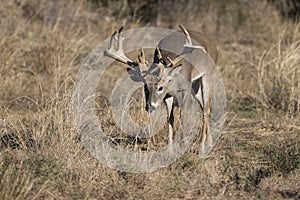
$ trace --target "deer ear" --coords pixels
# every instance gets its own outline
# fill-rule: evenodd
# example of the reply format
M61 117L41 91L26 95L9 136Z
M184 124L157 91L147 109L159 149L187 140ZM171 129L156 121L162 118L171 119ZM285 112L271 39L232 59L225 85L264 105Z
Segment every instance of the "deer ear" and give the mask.
M171 81L175 78L177 78L175 77L181 73L182 66L180 65L178 65L178 66L171 69L168 74L166 80L166 82L170 82Z
M171 68L170 75L172 78L173 78L179 74L181 73L182 66L180 65L176 67L175 66L172 70Z

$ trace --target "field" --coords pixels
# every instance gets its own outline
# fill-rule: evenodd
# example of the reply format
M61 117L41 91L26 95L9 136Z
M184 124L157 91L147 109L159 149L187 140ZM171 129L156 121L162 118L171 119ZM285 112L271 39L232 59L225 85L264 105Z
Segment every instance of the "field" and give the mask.
M299 22L281 16L277 8L269 2L259 0L247 1L183 0L154 1L118 1L94 0L86 1L64 0L60 1L0 0L0 174L0 199L300 199L300 26ZM97 45L107 38L122 25L128 30L139 27L158 26L176 29L180 23L187 27L204 33L216 42L219 52L217 67L221 75L225 86L227 98L227 117L222 134L212 152L204 159L200 159L189 151L173 163L166 167L151 173L128 173L111 168L94 158L84 146L74 124L74 117L72 107L72 96L78 71L84 59ZM109 99L114 83L125 70L117 65L113 65L106 72L105 79L99 80L96 107L103 131L111 132L114 128L114 122L109 109ZM148 141L140 141L140 145L152 148L164 144L167 137L167 129L163 129L160 134ZM148 114L134 106L130 113L138 119ZM136 60L136 54L131 54L131 58ZM114 137L121 134L112 132ZM143 126L148 120L140 122Z

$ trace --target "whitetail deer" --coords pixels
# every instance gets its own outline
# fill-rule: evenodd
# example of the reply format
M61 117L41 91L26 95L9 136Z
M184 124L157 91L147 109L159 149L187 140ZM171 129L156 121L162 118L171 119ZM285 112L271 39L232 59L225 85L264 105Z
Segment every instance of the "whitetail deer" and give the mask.
M188 57L193 60L198 59L207 59L209 56L216 65L218 58L218 52L215 43L210 40L200 33L189 30L187 31L181 24L180 26L184 34L184 35L178 32L174 32L159 42L158 47L160 49L162 62L165 62L164 65L169 66L173 59L174 60L182 65L180 69L181 74L185 77L185 79L191 83L192 87L192 92L202 107L203 113L203 122L201 138L201 145L203 150L205 141L209 133L210 102L210 92L211 92L207 83L207 74L211 73L212 68L206 66L202 66L203 71L199 71L190 63L183 60L179 56L183 55ZM162 103L162 99L166 103L169 115L169 139L173 134L172 132L173 128L173 108L177 103L167 91L166 88L172 88L172 85L176 84L176 78L175 80L172 72L175 68L164 68L161 79L155 83L148 83L148 92L150 97L146 98L148 109L151 112ZM200 44L200 47L192 45L191 39L193 39ZM172 52L164 50L165 49L171 49ZM202 57L203 52L208 54ZM170 79L174 79L175 81L169 82ZM183 87L179 83L178 88ZM182 50L183 45L186 51ZM191 49L196 51L187 51ZM197 64L202 62L193 62Z
M121 35L122 28L114 33L111 37L109 49L104 52L104 55L114 59L122 63L126 64L126 67L131 74L134 73L137 78L144 83L144 89L146 100L146 109L149 113L153 113L162 102L165 102L168 112L169 134L169 144L172 145L174 118L173 110L174 106L178 106L182 108L189 105L193 94L201 106L203 113L204 122L203 122L201 138L201 145L204 149L204 143L209 133L210 98L210 92L205 80L205 72L198 72L193 66L193 65L183 60L183 56L190 54L196 49L200 50L202 53L209 54L216 63L218 56L216 46L200 33L188 31L181 25L180 26L184 34L185 35L176 32L161 40L154 53L154 58L152 63L150 64L146 61L144 52L142 51L138 57L138 61L135 62L130 59L124 54L122 46L122 40L124 39ZM192 45L192 38L201 45ZM174 53L163 50L164 49L172 49ZM186 81L182 80L183 77Z

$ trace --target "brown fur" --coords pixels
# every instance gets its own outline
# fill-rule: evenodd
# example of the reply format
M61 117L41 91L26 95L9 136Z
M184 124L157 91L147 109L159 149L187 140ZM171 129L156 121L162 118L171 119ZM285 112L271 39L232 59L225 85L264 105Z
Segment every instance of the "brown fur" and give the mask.
M158 46L161 50L162 55L163 59L167 62L168 61L167 56L173 60L179 55L182 50L185 43L185 39L186 39L184 35L177 32L174 32L162 40L160 42ZM203 46L215 64L217 63L218 59L218 51L215 43L201 33L192 30L188 30L191 39L199 43L194 45L199 45ZM206 117L204 119L200 141L202 146L203 151L205 141L209 133L209 129L210 105L211 103L209 99L205 108L204 112ZM199 75L199 72L190 64L188 62L182 61L183 67L181 72L184 77L191 82L193 78ZM175 52L171 52L161 49L163 47L171 50ZM206 67L206 70L213 70L211 69Z

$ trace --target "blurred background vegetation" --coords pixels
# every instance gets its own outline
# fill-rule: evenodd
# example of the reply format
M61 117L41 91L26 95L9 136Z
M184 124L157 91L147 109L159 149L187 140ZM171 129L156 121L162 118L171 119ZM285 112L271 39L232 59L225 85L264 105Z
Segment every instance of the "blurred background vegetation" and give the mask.
M154 25L158 25L163 21L169 21L172 17L177 17L175 13L179 12L183 20L190 15L194 13L195 10L204 11L211 7L217 8L217 15L221 15L220 12L224 11L228 5L241 4L247 4L247 1L241 1L227 0L222 2L213 0L212 1L206 0L164 0L166 1L158 0L110 0L90 0L100 7L105 7L113 10L113 14L120 18L123 17L130 17L130 21L134 22L137 20ZM285 19L290 19L295 21L299 21L300 9L300 2L296 0L267 0L267 2L273 5L277 8L281 15ZM238 8L237 11L241 11ZM241 13L237 14L241 16Z

